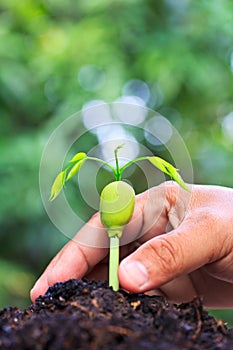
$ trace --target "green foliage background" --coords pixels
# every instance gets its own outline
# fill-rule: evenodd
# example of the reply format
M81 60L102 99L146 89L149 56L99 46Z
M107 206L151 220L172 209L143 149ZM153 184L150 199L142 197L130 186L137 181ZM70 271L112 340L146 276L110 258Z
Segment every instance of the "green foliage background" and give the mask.
M126 83L132 79L144 81L150 89L151 95L148 106L158 111L169 119L183 137L192 158L196 183L207 183L223 185L232 187L233 157L233 46L233 3L229 0L198 1L180 0L155 1L151 0L20 0L0 0L0 7L0 159L0 307L12 304L23 307L29 304L28 292L33 283L51 258L67 240L50 222L41 203L38 180L39 166L43 149L50 134L63 120L81 109L86 102L95 99L111 102L120 96ZM105 76L101 86L92 89L81 86L77 76L84 65L93 65ZM229 312L217 314L225 320L233 321L233 315ZM89 86L96 80L91 76Z

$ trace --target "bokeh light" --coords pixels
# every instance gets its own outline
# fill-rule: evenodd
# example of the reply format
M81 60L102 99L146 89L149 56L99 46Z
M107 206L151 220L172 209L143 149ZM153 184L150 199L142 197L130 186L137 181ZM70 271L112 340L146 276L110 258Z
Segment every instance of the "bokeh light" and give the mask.
M171 138L173 134L173 129L170 123L167 119L162 116L158 115L153 117L146 122L144 127L145 131L145 137L148 142L153 145L157 146L166 144Z
M150 90L147 84L143 81L136 79L132 79L125 84L122 91L123 96L134 96L139 97L143 102L144 100L145 105L147 104L150 98Z
M123 126L116 124L111 125L111 130L101 143L102 155L103 159L110 163L111 165L115 166L114 151L118 146L123 145L123 147L118 151L119 157L119 165L122 166L127 162L137 157L139 150L139 146L137 141L134 136L124 130Z
M113 109L115 117L117 120L134 125L138 125L144 122L148 112L148 108L141 108L146 106L144 102L140 97L136 96L124 96L117 99L116 100L117 103L113 105Z
M109 108L109 105L104 102L105 101L97 100L91 100L83 105L82 110L82 118L84 126L89 130L92 130L93 133L97 133L97 127L103 125L108 124L113 121L112 120L111 116L111 112Z

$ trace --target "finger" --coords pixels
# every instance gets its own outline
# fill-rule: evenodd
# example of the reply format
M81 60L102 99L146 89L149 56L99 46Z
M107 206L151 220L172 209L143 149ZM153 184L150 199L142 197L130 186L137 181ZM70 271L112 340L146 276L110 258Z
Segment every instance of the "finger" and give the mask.
M141 230L139 241L140 243L144 243L154 237L170 231L178 226L183 220L186 214L188 206L190 202L191 198L191 193L184 190L178 185L172 181L168 181L160 185L152 188L147 191L147 198L144 199L143 214L143 226Z
M43 295L47 290L51 286L58 282L63 282L69 279L74 278L78 279L83 277L91 270L91 266L97 265L108 252L107 249L83 247L78 245L74 242L69 242L58 255L55 263L52 261L47 268L40 277L32 289L30 295L33 302L39 295Z
M215 308L233 308L233 284L228 282L217 279L208 274L204 268L200 270L195 271L191 274L191 278L196 290L198 291L198 295L202 296L203 303L206 307Z
M89 280L97 280L95 281L104 280L108 281L108 264L106 263L100 263L94 267L91 271L91 272L86 275L85 278L87 278Z
M64 247L51 262L36 283L31 291L31 297L32 301L40 295L45 293L48 287L59 281L60 282L73 278L81 278L86 274L108 254L108 250L106 247L106 242L107 235L101 224L99 215L94 215L88 223L84 225L74 238L74 239L67 243Z
M33 303L34 301L35 303L35 299L46 292L49 287L47 276L47 274L56 262L56 261L59 257L59 254L57 254L54 259L53 259L40 277L36 282L30 292L30 297Z
M218 248L222 246L225 239L224 234L219 236L219 231L213 232L209 227L209 222L208 215L193 211L191 216L185 219L181 225L176 229L167 234L161 235L152 239L145 243L132 254L121 262L119 270L119 277L121 285L125 288L133 292L142 292L151 289L155 287L159 287L179 276L190 273L202 266L221 258L223 250Z
M192 280L189 275L183 275L181 276L176 278L160 287L161 291L166 295L167 300L168 300L174 303L180 303L187 302L194 299L194 298L198 296L198 293L193 284Z

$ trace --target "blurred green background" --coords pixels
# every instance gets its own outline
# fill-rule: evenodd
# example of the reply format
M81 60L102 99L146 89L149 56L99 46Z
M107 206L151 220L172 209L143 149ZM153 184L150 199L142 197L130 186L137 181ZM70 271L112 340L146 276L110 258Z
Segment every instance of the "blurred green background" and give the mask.
M39 187L39 166L43 149L51 133L61 122L93 100L109 102L132 95L138 97L144 104L165 116L177 129L184 140L189 151L193 164L195 182L233 186L233 29L233 3L229 0L198 1L180 0L155 1L151 0L33 0L0 0L0 181L0 308L11 304L23 307L29 305L28 293L35 280L56 252L68 241L50 221L42 205ZM233 314L230 310L217 312L218 318L233 323ZM92 146L98 141L91 133L87 138ZM83 204L78 202L79 209Z

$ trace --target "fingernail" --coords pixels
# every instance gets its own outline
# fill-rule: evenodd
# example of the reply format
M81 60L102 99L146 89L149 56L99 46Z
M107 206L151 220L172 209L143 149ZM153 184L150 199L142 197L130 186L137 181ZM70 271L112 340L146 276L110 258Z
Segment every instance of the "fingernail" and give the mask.
M139 286L137 287L142 288L148 281L148 273L144 265L139 262L135 261L127 263L127 262L122 263L123 266L122 266L125 271L126 272L128 281L133 284Z

